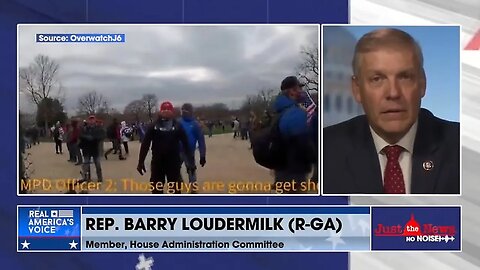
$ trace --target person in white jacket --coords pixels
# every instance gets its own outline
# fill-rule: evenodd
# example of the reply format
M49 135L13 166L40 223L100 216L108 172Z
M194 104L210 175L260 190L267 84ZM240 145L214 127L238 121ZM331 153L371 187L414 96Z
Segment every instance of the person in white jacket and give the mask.
M233 129L234 133L233 137L235 140L235 138L240 136L240 123L238 119L239 118L235 118L233 122Z
M121 136L121 141L125 149L125 151L127 155L129 154L128 141L130 140L130 136L133 130L129 127L127 125L125 121L122 121L121 124L120 134Z

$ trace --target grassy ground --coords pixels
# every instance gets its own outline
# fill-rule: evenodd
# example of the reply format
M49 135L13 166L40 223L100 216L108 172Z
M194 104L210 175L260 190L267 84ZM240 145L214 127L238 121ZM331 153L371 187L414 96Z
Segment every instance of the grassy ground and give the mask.
M231 133L233 132L232 128L229 126L225 126L225 130L223 131L224 130L220 127L214 127L212 131L213 136L214 135L218 134ZM204 134L208 134L208 130L206 127L204 130Z
M213 128L212 133L213 135L229 133L233 133L233 131L230 125L226 125L224 130L220 127L216 126ZM53 139L50 137L40 137L39 141L42 142L53 142ZM203 128L203 131L205 135L208 135L208 128L204 127L206 128ZM135 135L134 140L138 140L138 136ZM107 138L105 141L109 141Z

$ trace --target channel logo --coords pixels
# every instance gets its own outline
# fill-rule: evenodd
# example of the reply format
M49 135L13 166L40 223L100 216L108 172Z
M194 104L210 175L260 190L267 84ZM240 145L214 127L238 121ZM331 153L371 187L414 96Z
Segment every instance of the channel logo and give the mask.
M378 223L376 227L373 232L374 236L379 237L404 237L406 242L443 242L447 243L450 241L454 241L457 230L456 226L454 225L433 224L431 223L420 224L416 221L413 212L408 220L405 225L397 224L388 224Z

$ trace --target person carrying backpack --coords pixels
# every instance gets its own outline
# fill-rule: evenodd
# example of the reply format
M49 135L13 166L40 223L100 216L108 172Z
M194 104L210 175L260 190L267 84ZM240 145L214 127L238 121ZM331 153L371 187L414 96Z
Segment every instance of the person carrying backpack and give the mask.
M281 115L278 122L278 126L279 132L285 152L285 166L279 168L275 170L275 182L290 182L295 180L297 184L297 191L293 190L292 193L300 192L300 182L306 182L309 174L316 159L314 146L310 136L307 121L307 113L305 109L301 108L298 104L302 100L303 85L295 76L289 76L284 79L281 84L281 93L276 99L274 106L275 111Z
M302 182L306 182L309 174L315 161L315 150L309 132L307 121L307 112L298 105L302 97L302 85L295 76L289 76L284 79L281 84L281 92L277 97L273 105L276 115L270 120L270 125L255 132L252 137L252 142L253 154L257 163L263 166L274 170L275 180L275 186L278 192L299 193ZM283 187L289 188L279 183L291 182L295 181L294 191L292 188L288 190L283 191Z

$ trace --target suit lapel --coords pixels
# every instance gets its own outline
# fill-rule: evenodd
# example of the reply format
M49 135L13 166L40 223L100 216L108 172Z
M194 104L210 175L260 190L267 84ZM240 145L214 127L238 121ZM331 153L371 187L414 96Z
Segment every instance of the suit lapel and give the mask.
M434 121L433 116L429 111L422 109L419 115L418 127L414 145L412 161L411 193L418 194L431 194L435 192L434 190L436 185L435 179L438 179L438 174L442 166L441 161L441 155L440 151L437 151L439 145L438 138L438 134L435 134L435 129L431 122Z
M366 118L361 118L358 125L350 131L352 135L354 144L352 148L352 152L347 155L347 170L350 170L355 186L358 190L359 193L374 194L383 193L383 186L381 176L381 170L377 154L373 140Z

